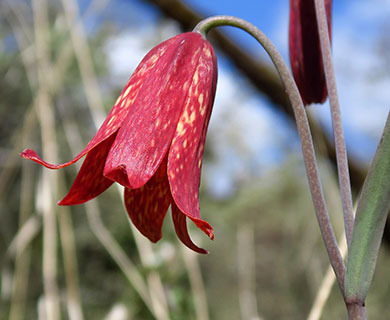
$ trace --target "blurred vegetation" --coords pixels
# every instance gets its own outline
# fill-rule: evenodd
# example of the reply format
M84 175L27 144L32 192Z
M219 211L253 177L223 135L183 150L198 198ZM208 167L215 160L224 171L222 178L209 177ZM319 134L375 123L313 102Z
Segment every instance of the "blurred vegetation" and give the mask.
M215 241L211 242L195 228L191 228L193 239L211 252L208 256L198 256L185 249L175 235L169 213L164 224L164 238L157 244L151 245L130 228L121 197L114 186L95 200L92 207L81 205L68 208L60 208L54 205L68 190L76 174L75 167L47 174L57 182L52 185L52 213L55 217L56 279L61 316L65 319L104 319L153 319L152 311L130 283L113 257L113 252L106 249L98 239L91 218L101 214L104 225L136 268L136 272L143 281L153 302L151 308L155 313L161 303L163 312L157 314L159 319L305 319L309 313L328 266L326 254L320 237L300 156L292 153L279 168L270 170L259 179L241 181L237 185L237 190L231 197L221 200L212 199L207 192L207 176L203 177L201 200L202 216L212 224L215 230ZM0 319L44 319L45 278L43 273L45 234L42 229L46 222L42 207L42 167L18 158L18 153L26 146L42 152L41 135L42 118L34 101L42 88L38 78L40 62L36 59L34 33L34 13L28 2L0 2L0 116L3 120L0 129L0 260L2 267ZM92 109L86 93L86 83L80 73L79 61L74 53L63 7L60 2L49 2L47 40L51 69L64 67L54 80L58 82L57 90L49 88L51 107L54 113L58 160L67 161L75 154L75 141L81 139L85 144L95 131ZM110 84L110 70L103 48L109 39L119 31L109 16L105 16L98 28L87 36L93 67L106 113L121 89ZM383 319L383 315L390 313L389 298L389 251L382 250L372 288L367 301L368 318ZM322 160L321 170L330 211L339 236L342 232L340 202L332 169L326 160ZM341 319L347 316L338 288L334 287L325 306L322 319ZM13 240L26 221L34 221L36 228L25 250L15 247ZM68 260L63 238L74 234L76 259L69 262L76 272L71 290L67 273ZM82 313L72 312L68 302L73 298L81 307ZM15 291L17 268L26 271L18 276L24 279ZM19 306L20 315L10 315L11 305ZM207 145L207 157L213 157L213 145ZM96 17L103 18L101 12L91 11ZM65 221L72 228L64 230ZM117 309L116 317L108 314ZM66 243L72 247L72 241L67 238ZM70 54L62 56L67 49ZM27 292L25 296L16 292Z

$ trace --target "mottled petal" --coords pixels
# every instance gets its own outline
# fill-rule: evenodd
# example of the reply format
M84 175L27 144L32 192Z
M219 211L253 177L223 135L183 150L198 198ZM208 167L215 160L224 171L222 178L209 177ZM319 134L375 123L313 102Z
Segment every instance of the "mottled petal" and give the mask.
M178 35L171 39L169 43L164 42L163 47L165 51L160 57L156 57L155 65L152 72L144 80L143 90L140 91L126 119L121 128L108 156L104 172L105 176L129 188L134 189L143 186L154 174L166 154L173 137L179 117L184 107L189 88L200 58L202 45L204 41L201 34L191 32Z
M201 49L202 53L199 60L189 88L189 93L186 99L185 107L179 120L169 153L168 158L168 176L174 201L179 208L184 213L200 228L212 238L213 235L211 226L206 222L200 219L199 196L199 191L201 172L202 159L207 129L213 105L217 75L217 66L216 57L210 44L205 40Z
M124 196L126 209L131 220L138 230L152 242L157 242L162 236L162 227L164 218L171 203L171 198L168 180L167 177L167 160L165 159L153 177L142 187L134 190L125 188Z
M69 192L58 204L61 205L74 205L83 203L97 196L110 187L113 181L108 179L103 176L103 171L106 158L109 150L115 138L116 134L115 134L110 137L101 143L95 148L89 152Z
M314 0L290 0L289 42L289 50L292 72L305 105L312 103L321 103L325 101L327 97L327 92L326 83L322 59L315 9ZM325 5L327 16L329 35L331 35L331 12L332 0L325 0Z
M155 61L164 51L161 44L160 44L147 54L136 69L118 98L107 117L96 134L83 150L71 161L57 165L46 162L40 158L34 150L29 149L25 149L20 155L24 158L32 160L50 169L59 169L73 164L103 141L109 137L119 129L126 117L131 106L144 84L143 79L150 73L151 69L155 62Z
M186 215L181 212L173 202L172 207L172 216L175 228L176 233L179 239L189 248L198 253L205 254L209 253L208 252L207 250L200 248L193 243L188 233L186 221Z

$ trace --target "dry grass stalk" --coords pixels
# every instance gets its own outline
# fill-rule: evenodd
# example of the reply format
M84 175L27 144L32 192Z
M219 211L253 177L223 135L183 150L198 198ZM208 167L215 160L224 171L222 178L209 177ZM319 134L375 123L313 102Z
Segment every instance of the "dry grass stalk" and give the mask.
M76 246L74 236L73 226L70 209L66 207L62 207L59 211L58 216L58 221L60 232L61 245L63 254L67 293L67 303L68 315L70 320L80 320L84 319L82 310L78 274L78 268L76 250ZM65 185L62 175L60 177L59 186Z
M255 257L256 257L255 247L254 232L253 227L248 224L244 224L239 226L237 234L237 261L238 269L239 297L239 301L241 316L242 320L260 320L263 319L259 316L257 308L256 289Z
M329 266L325 275L319 288L315 299L307 320L319 320L321 317L326 303L329 297L332 288L336 279L333 270L331 266ZM340 250L343 257L344 258L347 252L347 244L345 240L345 232L340 239L342 239L339 244Z
M22 167L21 195L19 213L19 230L21 231L11 244L8 252L15 256L15 268L13 280L13 287L12 292L10 313L9 320L16 320L23 319L25 312L26 301L31 255L31 253L28 246L40 228L40 224L37 220L37 216L33 215L31 211L33 198L33 184L31 165L25 162Z
M62 0L67 21L80 70L82 79L84 86L89 107L96 127L102 122L105 113L102 100L93 67L91 63L92 60L85 34L79 18L77 3L73 0L69 1ZM168 310L165 295L160 277L157 273L151 272L148 276L149 293L151 298L155 315L159 319L169 319ZM149 242L144 239L137 239L137 233L133 232L138 247L138 251L142 262L147 261L147 254L154 255Z
M181 250L186 269L189 276L191 286L192 294L195 304L196 320L207 320L209 319L207 298L203 280L197 254L191 251L187 248L181 245Z
M56 156L57 152L55 133L55 124L53 110L51 104L51 100L45 75L48 73L50 60L49 55L48 41L49 27L47 13L47 3L43 1L34 0L33 3L35 43L38 71L38 75L39 87L37 95L38 103L38 115L41 127L42 149L43 157L51 162L57 162ZM53 320L60 319L60 311L57 278L57 237L56 214L55 208L53 205L57 184L55 174L44 169L42 173L41 208L43 216L43 278L45 298L45 310L47 318Z

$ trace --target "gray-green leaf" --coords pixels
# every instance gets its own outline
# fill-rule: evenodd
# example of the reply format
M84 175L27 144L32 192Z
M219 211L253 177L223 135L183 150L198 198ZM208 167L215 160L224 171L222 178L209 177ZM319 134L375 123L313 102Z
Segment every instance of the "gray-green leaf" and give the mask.
M390 208L390 113L379 145L365 181L359 198L357 207L353 233L349 254L345 279L345 292L346 298L350 301L357 301L364 302L373 277L386 219Z

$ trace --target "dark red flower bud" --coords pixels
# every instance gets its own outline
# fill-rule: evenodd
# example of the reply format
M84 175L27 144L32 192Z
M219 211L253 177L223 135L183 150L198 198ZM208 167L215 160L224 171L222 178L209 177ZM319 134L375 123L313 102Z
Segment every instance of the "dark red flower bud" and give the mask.
M323 64L322 59L314 2L314 0L290 0L289 44L290 61L293 75L299 90L304 104L307 105L313 103L321 103L325 101L327 97L327 90ZM331 14L332 0L324 0L327 17L329 36L331 38Z
M186 217L190 219L212 239L214 230L208 223L200 218L199 197L199 190L202 159L207 129L212 109L215 93L217 77L217 61L212 46L199 33L191 32L181 34L162 43L151 50L138 66L97 133L82 152L69 162L59 165L53 165L41 160L33 150L27 149L20 156L35 161L51 169L58 169L72 164L85 155L87 156L68 194L58 204L63 205L71 205L83 203L97 196L108 188L115 181L124 186L125 205L130 218L139 231L154 242L160 240L163 221L170 204L176 233L185 245L199 253L207 253L192 242L187 232Z

